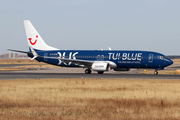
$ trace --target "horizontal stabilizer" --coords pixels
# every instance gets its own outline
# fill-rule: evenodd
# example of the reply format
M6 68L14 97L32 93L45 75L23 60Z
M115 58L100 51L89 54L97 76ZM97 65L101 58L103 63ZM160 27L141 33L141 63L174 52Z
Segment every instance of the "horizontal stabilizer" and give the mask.
M22 51L10 49L6 49L9 51L20 52L21 53L32 54L31 52Z
M31 48L32 54L35 56L30 60L32 60L38 57L38 55L34 49L30 46L30 50Z

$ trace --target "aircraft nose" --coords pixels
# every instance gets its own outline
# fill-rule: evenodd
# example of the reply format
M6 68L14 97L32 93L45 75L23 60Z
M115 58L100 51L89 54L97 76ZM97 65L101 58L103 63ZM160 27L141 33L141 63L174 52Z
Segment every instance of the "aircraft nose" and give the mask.
M171 59L167 58L165 60L166 66L172 65L173 63L173 61Z

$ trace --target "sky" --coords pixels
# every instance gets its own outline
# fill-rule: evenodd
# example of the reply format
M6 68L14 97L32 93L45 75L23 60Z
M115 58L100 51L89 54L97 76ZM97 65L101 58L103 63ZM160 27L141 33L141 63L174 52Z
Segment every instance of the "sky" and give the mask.
M180 55L180 0L0 0L0 54L7 53L7 49L12 49L28 51L28 45L24 27L23 20L30 20L31 22L44 40L49 45L60 49L77 50L98 50L102 49L107 50L109 46L113 50L142 50L159 52L166 55Z

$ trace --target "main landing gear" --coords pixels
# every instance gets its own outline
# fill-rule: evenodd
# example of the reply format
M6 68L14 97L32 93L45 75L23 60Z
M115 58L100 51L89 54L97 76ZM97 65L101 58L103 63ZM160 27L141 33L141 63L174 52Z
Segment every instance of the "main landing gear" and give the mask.
M85 72L85 74L91 74L92 70L91 72L91 69L86 69ZM105 72L103 71L97 71L98 74L103 74Z
M91 69L86 69L85 72L85 74L91 74Z

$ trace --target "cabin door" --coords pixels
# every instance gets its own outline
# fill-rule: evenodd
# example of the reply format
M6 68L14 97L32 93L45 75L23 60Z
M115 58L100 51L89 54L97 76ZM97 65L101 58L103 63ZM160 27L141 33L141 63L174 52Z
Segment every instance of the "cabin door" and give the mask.
M153 61L153 54L149 54L149 58L148 59L149 63L152 63Z
M44 60L47 61L47 58L46 58L48 54L49 53L45 53L44 56Z

